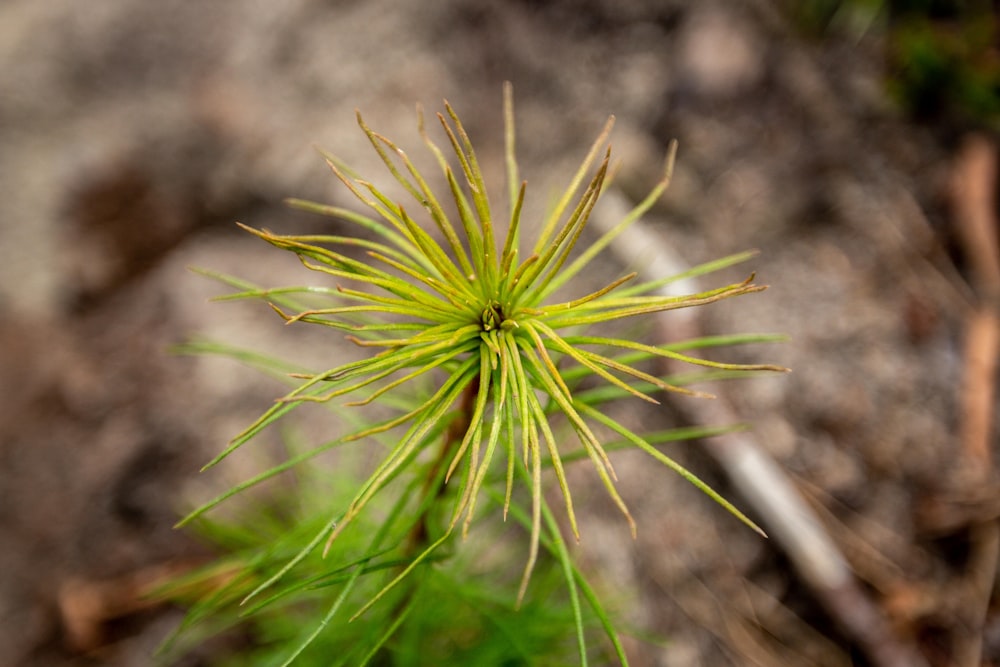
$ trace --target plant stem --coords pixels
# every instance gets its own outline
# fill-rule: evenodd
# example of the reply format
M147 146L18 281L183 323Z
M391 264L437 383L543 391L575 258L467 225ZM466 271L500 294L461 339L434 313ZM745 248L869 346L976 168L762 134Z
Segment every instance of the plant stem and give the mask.
M468 430L480 384L478 378L472 381L462 394L458 417L447 427L439 452L430 467L422 486L420 494L422 498L427 498L432 494L435 501L444 496L447 488L443 478L447 463ZM403 554L405 559L423 552L431 543L431 530L429 524L429 516L436 503L427 503L407 537ZM407 592L395 605L390 617L399 621L411 610L417 585L410 585ZM379 660L384 657L384 645L368 656L367 660ZM382 638L383 645L399 626L399 622Z
M447 487L441 478L445 467L470 426L472 412L479 389L479 381L476 377L462 393L458 417L448 426L439 452L429 470L421 491L421 496L426 497L432 493L438 498L444 495ZM405 554L410 555L423 549L429 543L430 529L428 522L428 515L433 505L429 505L423 513L409 535Z

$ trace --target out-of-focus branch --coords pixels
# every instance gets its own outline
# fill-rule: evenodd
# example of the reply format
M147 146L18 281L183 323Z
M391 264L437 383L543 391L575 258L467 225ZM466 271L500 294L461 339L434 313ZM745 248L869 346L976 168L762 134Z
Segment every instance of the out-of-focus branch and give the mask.
M995 213L994 191L997 183L997 149L993 142L983 136L975 135L968 138L960 151L952 178L953 221L970 265L972 285L981 302L968 323L966 346L966 373L963 400L962 432L964 449L976 468L986 473L992 469L990 448L998 352L1000 348L1000 252L998 244L998 223Z
M997 181L997 145L982 135L973 135L967 138L958 155L951 182L953 220L970 266L972 286L979 299L978 307L970 315L966 328L965 377L961 398L962 447L970 470L977 482L987 484L994 473L992 450L998 357L1000 353L1000 248L995 196ZM973 667L980 664L982 651L982 631L997 571L997 554L1000 550L1000 527L995 519L972 525L972 551L965 583L970 597L966 621L967 632L955 633L955 663L961 667Z

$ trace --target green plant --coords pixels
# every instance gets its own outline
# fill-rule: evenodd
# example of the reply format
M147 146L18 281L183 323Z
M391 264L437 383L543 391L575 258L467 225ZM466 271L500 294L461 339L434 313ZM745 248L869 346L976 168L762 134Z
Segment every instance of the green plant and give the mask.
M1000 55L996 47L1000 29L1000 19L989 3L944 3L937 13L922 2L904 2L892 12L891 29L888 34L889 91L907 112L916 119L946 121L961 127L981 127L994 130L1000 127Z
M627 662L609 613L572 560L557 518L564 515L570 534L580 539L565 465L587 459L635 534L636 526L618 490L610 449L638 447L688 480L752 528L760 530L732 505L656 447L671 440L709 435L719 429L680 429L640 435L602 410L609 401L626 398L656 403L656 391L707 396L685 386L699 376L663 377L641 366L659 359L687 362L710 372L784 370L773 366L727 364L690 356L685 350L772 339L761 335L708 338L655 345L587 333L591 326L667 310L702 305L763 290L752 278L681 298L657 295L666 281L635 283L634 272L584 296L556 297L619 234L654 204L669 184L674 155L672 147L661 182L615 228L584 248L577 245L609 174L611 119L541 226L528 254L522 255L524 188L515 158L512 94L505 87L507 193L506 228L502 236L469 136L449 104L438 118L459 171L455 172L420 120L421 134L447 185L449 212L414 163L394 143L357 120L386 167L433 226L421 226L406 207L329 155L325 159L335 175L372 214L296 200L290 204L356 225L363 236L320 235L298 236L244 228L275 247L295 253L305 266L339 285L263 288L230 276L207 273L238 290L224 299L264 299L287 323L311 323L343 331L371 355L316 372L293 368L249 352L206 343L188 344L185 351L227 354L280 376L295 385L207 466L211 467L302 405L324 403L356 427L319 446L293 445L287 461L228 491L190 514L180 524L195 522L230 554L217 569L200 572L174 590L212 591L196 602L184 629L236 625L238 603L256 619L254 655L282 654L283 664L313 656L318 664L427 664L428 655L455 656L474 650L477 664L586 663L595 651L611 650L622 663ZM307 470L278 517L258 506L241 520L209 521L206 512L237 493L296 466ZM318 454L354 442L372 443L384 452L375 467L341 465L335 473L309 464ZM562 512L550 508L543 494L544 476L551 475L563 495ZM745 253L700 266L671 280L715 271L750 257ZM520 575L511 571L511 548L527 539ZM392 416L369 421L362 412L374 403L393 411ZM606 633L606 645L587 640L594 626ZM460 540L477 524L477 539Z

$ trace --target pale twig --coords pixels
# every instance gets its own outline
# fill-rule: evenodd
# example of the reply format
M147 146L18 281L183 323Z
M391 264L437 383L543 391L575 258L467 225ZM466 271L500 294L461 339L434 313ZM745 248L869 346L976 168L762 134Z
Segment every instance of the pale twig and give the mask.
M754 508L775 541L791 560L800 576L827 610L878 667L913 667L927 664L914 651L897 640L879 609L861 590L843 555L787 477L749 431L722 434L705 441L706 449L724 470L738 490ZM641 272L643 280L656 280L684 272L689 267L653 233L636 223L613 240L611 248L624 264ZM693 423L716 424L739 422L739 417L722 396L714 400L678 401L677 406ZM602 209L593 216L592 223L603 233L631 208L619 192L610 189L604 195ZM662 321L674 338L694 338L702 335L695 310L675 311ZM689 279L668 284L669 294L696 293L700 289Z

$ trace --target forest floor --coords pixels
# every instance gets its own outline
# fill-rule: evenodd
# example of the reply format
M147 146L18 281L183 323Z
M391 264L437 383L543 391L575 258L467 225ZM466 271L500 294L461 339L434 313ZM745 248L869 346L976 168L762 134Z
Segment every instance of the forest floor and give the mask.
M503 182L501 82L514 82L522 166L539 205L582 156L609 114L618 117L613 139L621 195L635 199L654 183L671 139L680 145L672 188L641 225L688 266L752 247L761 252L749 265L768 292L715 305L689 326L707 332L786 332L789 342L754 348L739 358L789 366L791 374L718 386L725 413L754 426L747 442L775 464L803 500L849 574L832 589L762 516L774 539L763 541L667 471L625 454L618 464L640 528L636 542L601 500L583 501L581 558L637 597L633 621L670 640L666 647L629 642L635 665L932 665L1000 664L1000 625L996 578L1000 491L992 464L996 317L978 305L976 267L996 260L968 221L995 214L995 151L985 139L949 134L908 121L886 95L882 46L876 34L807 36L765 0L699 2L623 0L410 3L402 0L257 3L118 2L8 0L0 9L0 216L0 666L144 665L181 611L145 604L135 595L144 585L205 555L204 546L171 526L193 499L247 473L238 461L215 477L195 473L279 391L220 360L171 356L169 347L196 335L289 352L304 362L323 355L322 332L291 340L272 312L206 303L219 288L185 269L192 264L281 283L294 280L295 265L236 228L235 221L287 231L321 224L282 206L288 196L346 203L312 145L334 151L363 174L379 169L353 119L356 106L381 133L416 146L414 104L435 112L446 97L462 114L490 181ZM710 448L694 443L670 452L759 518L741 483L726 476ZM645 427L662 428L688 408L638 414ZM609 276L644 260L608 259Z

